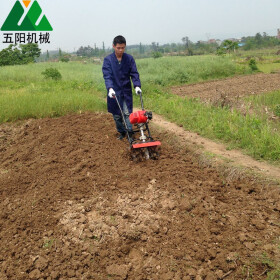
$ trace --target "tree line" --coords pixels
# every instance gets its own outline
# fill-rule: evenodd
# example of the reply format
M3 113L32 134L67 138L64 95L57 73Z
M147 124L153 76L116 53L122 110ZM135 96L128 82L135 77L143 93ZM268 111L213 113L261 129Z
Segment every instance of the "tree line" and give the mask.
M145 45L141 43L137 45L128 45L125 50L137 58L146 57L152 57L161 56L164 54L178 54L182 53L185 55L199 55L215 53L229 53L234 52L238 49L250 50L271 47L280 46L280 40L274 36L269 36L264 31L263 35L260 33L258 33L254 36L243 37L239 40L235 39L230 39L222 41L219 40L199 41L195 43L190 40L188 36L182 37L182 43L173 43L160 45L159 43L155 42ZM102 48L88 46L86 47L81 46L76 53L77 56L86 57L103 57L114 50L110 47L105 49L104 42Z
M238 49L251 50L271 47L280 46L280 40L274 36L269 36L264 32L263 34L258 33L254 36L243 37L239 40L224 40L223 42L219 40L199 41L195 43L190 40L188 36L183 37L180 43L173 43L160 45L157 41L150 44L146 44L128 45L125 50L136 58L141 58L152 57L157 58L166 55L192 55L215 54L222 55L226 53L234 52ZM81 46L76 52L72 53L63 52L59 47L58 51L47 52L43 54L37 44L32 43L24 45L15 45L11 44L0 52L0 66L11 65L17 65L35 62L40 57L39 61L47 61L51 60L67 62L75 56L78 58L103 58L114 50L111 46L106 48L104 42L102 44L102 48L98 48L95 43L94 47L88 46Z
M242 43L244 43L244 50L250 50L263 48L267 48L271 47L278 46L280 45L280 40L276 37L272 36L268 36L266 32L263 32L263 34L259 33L258 32L255 36L249 37L243 37L241 40Z

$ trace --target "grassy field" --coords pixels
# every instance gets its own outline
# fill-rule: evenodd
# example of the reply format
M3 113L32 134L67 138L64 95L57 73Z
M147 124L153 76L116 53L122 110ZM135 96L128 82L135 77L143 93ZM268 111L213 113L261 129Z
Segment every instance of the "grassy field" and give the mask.
M156 112L165 116L170 120L182 126L188 130L197 132L201 135L213 139L217 139L221 140L225 143L227 143L228 149L237 148L243 149L250 155L258 159L263 159L280 163L280 127L278 123L277 127L277 131L274 123L263 117L257 114L247 114L246 116L237 110L231 110L225 107L218 107L203 104L196 100L178 97L167 93L156 93L146 98L146 104Z
M240 57L238 58L256 57L266 59L274 59L278 56L277 53L279 51L279 47L272 47L274 48L257 49L248 51L240 49L238 51L234 56L237 58Z
M198 56L194 57L164 57L157 59L143 59L136 62L141 76L142 85L154 85L167 86L198 82L213 79L223 78L239 74L250 73L246 65L240 65L233 62L231 58L212 56Z
M101 65L74 63L38 63L28 65L4 67L0 68L0 107L2 108L0 114L0 122L13 121L19 119L32 118L39 118L49 116L59 116L70 112L81 111L88 111L105 110L104 97L107 96L101 69ZM189 58L185 57L163 58L158 60L150 59L138 60L138 66L144 87L153 91L153 87L190 82L195 82L201 80L217 78L221 78L245 72L245 67L237 65L229 59L210 57L197 57ZM57 68L63 76L61 81L46 80L41 73L46 69L52 67Z
M202 135L214 139L218 139L227 143L229 148L240 147L249 154L259 159L264 159L278 163L280 159L280 136L279 131L275 130L275 124L268 119L257 114L245 116L237 111L206 105L194 100L183 99L173 95L169 91L169 86L196 82L250 73L248 65L244 63L237 63L233 57L199 56L195 57L164 57L157 59L143 59L136 61L140 73L143 91L145 95L145 105L150 109L166 117L179 125L183 125L186 129L198 132ZM0 123L21 119L60 116L71 112L90 111L102 111L106 110L105 98L106 92L101 70L101 65L70 62L71 63L42 63L19 66L4 67L0 68ZM56 67L62 75L62 81L45 80L41 72L50 67ZM257 100L254 106L258 107L257 102L261 104L269 101ZM139 106L138 100L135 98L135 105ZM280 102L274 99L271 104L276 103Z
M259 70L264 73L272 73L276 71L280 71L280 60L279 63L259 63L258 66Z
M144 84L143 88L146 93L145 102L146 106L159 114L163 115L173 122L174 122L188 130L200 133L203 136L213 139L218 139L227 144L228 149L237 148L243 149L247 153L257 159L264 159L279 164L280 162L280 127L279 123L269 119L269 116L260 113L264 106L271 106L270 111L280 110L280 102L278 92L254 97L249 102L253 103L256 108L255 112L245 115L237 110L232 110L226 107L223 108L210 105L203 104L196 100L183 99L173 95L168 91L168 86L176 84L185 83L189 83L206 80L207 73L212 73L211 79L222 77L226 77L229 72L230 77L237 73L249 73L246 63L232 65L232 60L228 59L223 61L224 57L219 59L223 69L217 69L217 65L210 65L213 57L209 56L204 56L204 58L209 64L205 63L202 67L198 69L189 63L188 70L184 73L191 78L187 81L181 82L178 77L170 80L165 79L165 72L159 73L157 68L160 64L162 69L175 69L177 66L162 67L167 64L163 59L161 62L153 61L159 65L150 66L153 72L145 71L144 75ZM161 78L166 80L162 83L157 81ZM145 60L141 61L145 66ZM176 69L184 69L182 66ZM172 76L173 70L168 76ZM271 65L270 60L267 65ZM159 75L154 75L156 71ZM262 65L266 64L264 60ZM149 80L145 82L145 78ZM193 73L200 73L196 75Z
M45 64L42 63L33 65L4 67L0 69L0 123L4 122L30 118L55 117L74 112L87 111L104 111L106 108L102 94L97 90L93 88L92 75L92 66L77 64L72 65L58 64ZM41 73L45 69L50 66L58 68L63 74L63 81L45 80Z
M252 103L256 110L257 109L262 109L265 105L269 110L271 112L275 112L273 113L280 117L280 112L278 112L278 108L280 103L280 91L276 91L274 92L273 92L261 95L247 97L246 100L247 101Z
M250 51L250 52L241 50L237 53L232 56L234 60L238 63L243 64L248 64L248 60L252 58L256 60L259 70L264 73L272 73L280 70L280 55L276 55L280 48L272 48L270 49L262 49Z

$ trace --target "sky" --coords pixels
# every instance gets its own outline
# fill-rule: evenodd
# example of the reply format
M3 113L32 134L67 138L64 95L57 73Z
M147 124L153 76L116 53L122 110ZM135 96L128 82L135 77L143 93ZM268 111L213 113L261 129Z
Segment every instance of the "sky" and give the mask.
M178 0L62 0L38 0L43 11L53 28L50 34L50 44L40 44L42 50L56 50L60 48L64 51L75 51L81 46L92 46L102 47L103 41L106 48L111 47L113 38L118 35L123 35L127 41L127 45L138 44L150 44L155 41L160 44L181 42L183 37L188 36L191 41L195 42L199 40L237 38L244 36L252 36L259 32L265 32L272 36L277 35L277 28L280 28L280 0ZM0 0L0 27L4 23L16 0ZM4 32L0 31L0 49L6 48L9 44L3 44Z

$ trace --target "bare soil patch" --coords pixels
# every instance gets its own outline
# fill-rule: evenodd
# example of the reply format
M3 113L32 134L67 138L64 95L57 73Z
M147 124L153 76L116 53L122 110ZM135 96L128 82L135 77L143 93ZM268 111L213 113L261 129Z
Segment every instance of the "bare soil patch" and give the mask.
M241 98L247 95L251 95L274 91L280 89L280 73L266 74L260 73L260 74L241 76L233 77L221 80L217 80L204 82L196 84L172 87L171 90L173 93L181 96L185 96L193 98L198 98L206 102L215 103L223 101L227 103L234 102L238 102L240 98Z
M203 167L188 153L174 148L163 134L158 135L163 143L161 158L157 161L135 163L128 160L127 142L116 140L112 117L106 114L89 114L72 115L54 119L31 120L20 125L1 125L0 133L0 279L49 279L164 279L250 279L265 279L269 268L262 258L264 251L273 262L279 260L280 192L279 187L255 183L250 177L228 182L213 168Z

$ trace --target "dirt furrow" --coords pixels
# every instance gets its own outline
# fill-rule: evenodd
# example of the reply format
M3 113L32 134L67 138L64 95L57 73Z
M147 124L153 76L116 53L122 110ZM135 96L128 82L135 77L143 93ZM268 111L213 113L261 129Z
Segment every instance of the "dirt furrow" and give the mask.
M194 84L179 86L175 86L170 89L175 94L182 96L185 96L193 98L198 98L203 101L214 103L222 98L237 102L241 98L248 95L253 95L262 93L269 92L280 89L280 73L268 74L258 73L260 74L231 77L226 79L210 81Z

